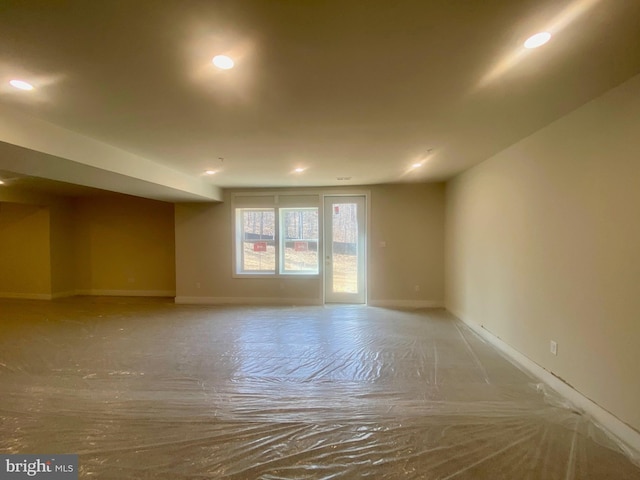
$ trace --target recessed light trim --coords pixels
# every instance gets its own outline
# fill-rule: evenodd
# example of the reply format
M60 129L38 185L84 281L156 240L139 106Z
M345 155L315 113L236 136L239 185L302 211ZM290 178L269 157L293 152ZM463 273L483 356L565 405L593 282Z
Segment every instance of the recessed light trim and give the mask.
M524 43L524 47L528 49L534 49L539 47L547 43L551 38L551 34L547 32L540 32L528 38Z
M419 168L423 166L423 164L421 163L414 163L413 165L412 163L412 168Z
M206 175L213 175L217 173L217 171L213 170L207 170L203 173Z
M305 168L299 167L297 168L296 168L293 170L297 173L301 173L305 171Z
M34 89L33 85L25 81L21 80L14 79L9 82L9 84L15 88L26 91L29 91Z
M218 55L214 57L213 56L212 62L217 68L225 70L228 70L233 68L235 64L233 60L229 57L225 55Z

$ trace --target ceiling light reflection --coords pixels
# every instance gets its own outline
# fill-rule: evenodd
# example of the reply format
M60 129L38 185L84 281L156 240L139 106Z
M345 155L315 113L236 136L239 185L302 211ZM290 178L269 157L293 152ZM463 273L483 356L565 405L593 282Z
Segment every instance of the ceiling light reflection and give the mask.
M537 48L547 43L551 38L551 34L547 32L540 32L528 38L524 43L524 47L528 49L532 49Z
M212 63L217 67L224 70L232 69L233 68L235 64L233 60L229 57L225 55L217 55L212 59Z
M551 36L555 36L563 30L575 22L586 13L592 10L601 0L575 0L543 26L543 32ZM517 66L525 56L532 53L530 48L524 48L521 44L500 58L478 82L477 88L485 87L499 78Z
M22 90L29 91L34 89L33 85L27 82L20 80L12 80L8 83L15 88Z

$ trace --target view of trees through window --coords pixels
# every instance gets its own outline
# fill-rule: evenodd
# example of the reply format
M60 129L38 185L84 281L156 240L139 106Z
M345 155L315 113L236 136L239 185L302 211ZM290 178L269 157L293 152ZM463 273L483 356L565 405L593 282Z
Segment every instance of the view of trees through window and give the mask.
M238 265L238 273L317 273L319 269L319 211L317 207L299 208L272 208L246 208L238 209L239 245L242 257ZM358 227L356 203L334 204L332 215L332 254L333 288L335 292L353 293L358 291L357 265ZM275 247L279 245L279 256ZM276 224L276 215L279 220Z
M241 209L241 215L242 241L242 271L247 272L255 271L260 272L275 272L275 213L274 209Z
M281 211L281 229L283 232L284 272L311 272L316 273L318 270L318 237L319 233L318 208L283 208Z
M240 214L238 218L241 230L241 247L242 251L241 272L245 273L256 272L276 272L276 243L280 238L280 247L283 263L280 273L318 273L318 241L319 229L318 208L280 208L279 233L276 232L276 210L272 208L239 209Z
M333 277L332 279L333 291L337 293L356 293L358 289L357 264L358 227L357 216L357 204L353 203L346 203L344 204L334 204L332 216L332 243Z

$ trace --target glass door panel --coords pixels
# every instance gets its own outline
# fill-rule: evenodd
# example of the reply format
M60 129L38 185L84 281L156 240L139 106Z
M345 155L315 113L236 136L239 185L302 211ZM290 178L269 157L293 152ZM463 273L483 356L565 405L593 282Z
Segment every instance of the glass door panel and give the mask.
M365 303L366 299L365 280L365 196L326 196L325 201L325 218L324 222L325 242L325 303Z

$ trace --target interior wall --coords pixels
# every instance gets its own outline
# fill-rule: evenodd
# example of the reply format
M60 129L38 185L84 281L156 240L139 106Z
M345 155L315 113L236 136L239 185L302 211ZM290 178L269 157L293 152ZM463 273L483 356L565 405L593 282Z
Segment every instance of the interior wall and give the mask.
M446 305L458 317L482 326L634 428L640 431L640 383L637 376L640 359L640 289L640 218L637 213L640 202L640 76L637 76L458 177L447 185L446 231ZM550 339L559 343L557 357L550 353Z
M425 184L415 185L403 184L335 189L295 189L307 193L358 193L369 191L371 197L369 257L369 300L372 304L425 306L443 304L444 236L444 184ZM233 190L225 191L225 202L217 204L176 204L176 270L177 301L261 302L318 304L323 302L321 277L234 278L232 260L232 214L231 197ZM386 247L381 247L379 242L386 242Z
M371 251L370 276L370 296L372 303L381 305L428 306L442 306L444 298L444 217L445 194L444 183L427 184L380 185L372 188Z
M50 298L51 292L51 278L49 240L49 211L46 207L24 204L2 202L0 206L0 296L5 297L28 298Z
M51 280L51 295L55 297L75 295L76 285L76 259L75 224L74 205L71 199L59 199L49 204L50 222L50 258Z
M257 302L271 301L278 302L284 299L294 299L310 303L318 303L318 282L312 278L278 279L232 278L232 221L231 196L232 192L229 190L224 192L224 202L213 204L175 204L176 230L176 300L201 298L205 301L239 301L253 299Z
M76 288L80 293L97 295L105 294L174 296L175 292L175 249L173 204L122 195L86 197L77 199L75 204Z

